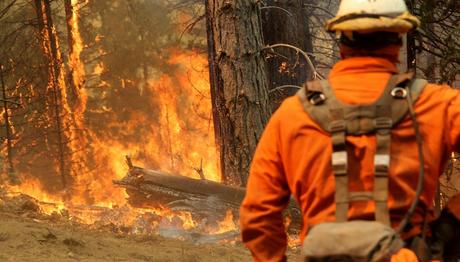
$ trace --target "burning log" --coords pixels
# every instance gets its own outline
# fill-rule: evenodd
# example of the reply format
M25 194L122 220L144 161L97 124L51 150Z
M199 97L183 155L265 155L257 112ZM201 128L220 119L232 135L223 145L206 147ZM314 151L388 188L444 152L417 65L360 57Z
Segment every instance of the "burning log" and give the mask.
M145 208L162 206L177 211L189 211L196 218L204 218L210 220L214 219L218 220L225 216L227 210L231 210L234 215L234 220L238 220L239 207L245 195L245 188L229 186L213 181L201 179L195 179L183 176L163 173L158 171L145 169L133 166L128 158L128 165L130 165L130 169L126 177L120 180L114 181L115 184L125 188L129 196L128 200L131 206ZM285 214L290 217L289 231L295 231L300 230L301 220L301 214L295 202L292 200Z

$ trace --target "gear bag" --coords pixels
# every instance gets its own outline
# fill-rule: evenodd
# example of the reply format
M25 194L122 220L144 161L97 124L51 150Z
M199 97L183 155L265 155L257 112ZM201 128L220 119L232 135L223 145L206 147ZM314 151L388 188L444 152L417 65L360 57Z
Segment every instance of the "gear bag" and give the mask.
M391 77L383 93L378 100L371 104L363 105L347 105L340 102L334 94L327 80L308 82L297 94L300 98L307 113L323 130L331 134L333 153L331 159L331 163L336 185L335 199L336 205L336 222L318 224L311 229L304 241L303 254L304 261L314 262L325 261L386 261L403 247L404 243L397 232L391 227L389 211L387 203L388 197L388 175L390 163L390 153L391 129L398 125L409 113L409 101L416 101L427 82L420 79L413 79L411 74L399 74ZM349 192L348 185L346 139L346 135L366 135L375 134L377 142L377 147L374 159L374 192ZM375 202L375 215L376 221L348 221L349 202L368 200Z

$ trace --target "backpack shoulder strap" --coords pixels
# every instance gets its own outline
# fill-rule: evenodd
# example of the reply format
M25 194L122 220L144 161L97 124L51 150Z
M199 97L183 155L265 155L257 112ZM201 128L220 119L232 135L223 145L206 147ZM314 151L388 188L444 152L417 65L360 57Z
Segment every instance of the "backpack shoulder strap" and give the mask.
M355 106L345 105L338 101L326 80L307 82L298 93L305 110L314 121L324 130L331 134L333 154L331 158L332 170L335 177L336 189L335 196L337 221L346 221L350 202L369 197L376 203L375 216L376 220L386 225L390 225L389 209L387 204L388 196L388 180L390 160L391 129L401 121L407 114L409 109L406 99L409 92L415 102L427 83L425 80L413 79L413 75L408 74L393 75L390 79L380 98L372 104ZM348 164L346 148L346 135L356 135L365 134L375 132L377 143L376 153L374 157L374 192L348 192Z
M407 115L409 110L409 107L406 100L407 92L410 92L411 97L413 102L415 103L422 92L424 88L428 82L422 79L413 78L413 73L398 74L395 85L388 90L386 90L386 97L385 95L381 97L381 103L387 103L391 105L391 115L393 127L400 123Z
M319 125L323 130L330 133L331 132L330 128L331 118L330 112L332 108L336 108L341 107L341 103L337 99L334 94L327 80L314 80L316 81L306 82L302 87L297 93L297 94L301 101L307 114L311 117L313 121Z
M300 99L306 112L312 119L316 123L326 132L331 133L332 114L337 109L341 109L345 115L347 134L354 135L369 133L375 131L374 118L378 118L379 111L384 107L391 111L391 116L392 127L396 126L400 122L405 118L408 112L408 105L406 99L404 99L409 89L414 103L415 103L426 85L428 81L421 79L414 79L412 73L406 73L392 76L380 98L372 104L368 105L352 106L342 104L336 97L327 80L317 80L305 83L301 89L296 93ZM356 126L357 122L352 120L360 119L366 117L370 120L366 125L365 121L360 120L360 124L365 126Z

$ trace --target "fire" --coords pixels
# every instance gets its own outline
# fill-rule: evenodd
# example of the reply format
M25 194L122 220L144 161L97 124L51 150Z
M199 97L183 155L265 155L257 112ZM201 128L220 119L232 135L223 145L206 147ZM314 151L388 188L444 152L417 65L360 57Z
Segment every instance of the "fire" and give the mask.
M62 196L56 195L47 194L45 190L42 187L41 183L37 179L31 178L26 181L26 182L16 186L10 186L8 191L11 192L20 192L27 195L46 203L53 203L59 206L63 208L64 204L62 200ZM49 210L49 212L55 211L53 210ZM48 213L48 211L45 212Z
M166 51L169 58L166 72L152 75L140 86L136 86L135 81L131 79L120 79L119 89L139 88L141 97L152 108L146 112L133 110L125 110L126 120L120 121L115 117L118 113L110 103L96 108L89 108L88 103L100 99L85 88L87 74L101 77L98 87L109 92L115 87L101 78L106 70L104 63L99 61L91 66L85 64L82 55L85 45L79 30L79 0L72 0L73 12L69 24L71 31L72 44L69 55L69 65L71 72L71 85L65 80L66 70L62 61L58 33L52 28L52 37L55 38L58 52L54 55L51 45L50 36L43 31L43 50L50 58L50 67L58 70L50 75L48 87L59 91L55 105L59 111L55 115L62 115L62 134L68 141L70 160L66 163L70 180L62 192L49 193L39 180L30 175L26 176L21 185L8 188L10 192L19 192L33 197L39 201L42 212L49 215L65 213L71 218L90 225L102 220L117 225L131 225L136 228L142 219L150 221L149 227L163 228L178 227L184 230L197 230L203 227L200 221L195 220L190 212L173 211L165 207L146 209L133 208L127 205L125 191L113 185L112 181L123 177L127 171L124 155L130 155L140 165L196 178L203 176L207 179L220 182L221 178L218 168L218 159L214 135L207 63L207 56L195 50L183 50L179 48L172 48ZM216 234L237 230L233 213L229 210L222 221L218 222L218 227L206 229L209 234ZM87 118L90 113L106 114L108 118L103 120L104 131ZM126 140L111 136L110 130L117 130L121 137L130 137ZM135 99L126 103L137 103ZM75 95L69 95L69 91L73 91ZM53 121L49 115L49 122Z
M80 56L83 49L83 42L80 33L78 21L79 19L78 14L78 10L74 10L77 8L78 0L72 0L71 3L73 7L71 20L70 23L72 28L71 32L72 36L73 45L71 49L72 51L70 55L70 64L73 70L73 81L76 88L81 88L85 77L85 73L84 66L81 60ZM84 107L84 103L80 106Z
M162 163L167 163L163 170L198 178L198 173L193 171L201 168L206 178L215 181L220 181L220 175L217 169L217 160L212 121L206 56L191 52L180 52L176 50L171 50L172 55L169 64L179 66L177 74L172 77L166 74L161 76L158 80L150 81L150 86L156 96L152 97L153 103L160 107L160 121L159 126L153 126L152 133L161 137L161 141L150 140L149 148L157 149L166 148L166 154L159 151L156 153ZM182 100L187 100L187 104L181 104ZM179 158L178 155L186 156L186 159Z
M226 215L224 219L217 224L219 224L219 228L217 232L215 233L222 233L230 231L234 231L238 229L237 225L235 223L233 213L231 210L227 210Z

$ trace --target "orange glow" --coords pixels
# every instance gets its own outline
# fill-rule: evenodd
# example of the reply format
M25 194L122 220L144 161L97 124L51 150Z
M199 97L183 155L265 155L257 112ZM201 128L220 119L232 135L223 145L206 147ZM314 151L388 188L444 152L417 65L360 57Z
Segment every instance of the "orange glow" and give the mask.
M238 229L237 225L235 223L233 213L231 210L227 210L226 215L224 219L218 223L219 227L218 228L217 234L226 232L230 231L234 231Z
M176 173L192 177L199 178L199 174L193 170L202 168L206 178L220 183L220 175L217 169L217 154L215 146L211 112L210 94L207 67L207 60L205 56L188 51L171 50L172 55L169 64L179 66L173 79L170 75L165 74L157 80L150 81L150 86L155 95L152 99L154 103L160 107L160 123L152 127L152 133L161 137L160 141L156 140L148 140L148 147L158 151L154 153L160 162L166 164L161 168L165 171ZM187 104L181 104L181 100L187 100ZM179 155L187 157L185 159L176 157ZM165 147L167 152L163 152Z
M100 76L106 72L104 63L99 61L91 66L83 64L82 54L85 45L79 30L79 0L72 0L73 11L70 23L72 46L69 56L69 65L71 72L71 86L66 80L66 75L59 44L59 36L53 27L52 32L57 44L58 54L52 54L49 36L43 31L43 49L50 59L50 72L48 89L51 93L54 87L59 93L59 102L62 118L63 133L70 151L68 165L70 182L65 190L59 193L49 193L33 175L27 176L21 185L9 187L9 192L22 193L34 197L40 202L41 213L49 214L66 212L70 218L89 225L102 221L120 225L135 225L138 218L152 214L161 217L160 221L154 220L151 226L179 226L184 230L192 230L203 229L199 221L195 221L190 212L174 211L164 207L160 208L142 209L129 207L126 200L127 195L124 189L114 186L112 182L125 176L127 171L125 156L131 155L136 165L147 167L151 166L164 172L199 178L201 174L210 180L220 182L221 178L218 168L218 158L215 143L207 63L207 56L196 51L176 49L165 50L169 56L167 63L169 71L150 76L141 87L136 87L133 79L120 79L119 89L139 88L141 95L147 96L147 103L152 107L151 111L155 113L155 120L149 115L136 111L128 112L130 117L121 123L116 119L104 123L104 128L120 130L133 138L128 141L118 140L99 132L86 117L88 112L115 113L109 105L88 109L88 101L95 99L85 86L87 75ZM237 229L232 211L228 210L224 219L218 223L218 227L205 229L210 234L218 234ZM96 86L109 92L116 88L102 79ZM49 122L54 124L53 115L49 114ZM96 168L87 163L91 161L97 163ZM147 131L138 136L140 128ZM58 68L60 72L54 73L53 68ZM102 36L97 36L96 41L100 41Z

